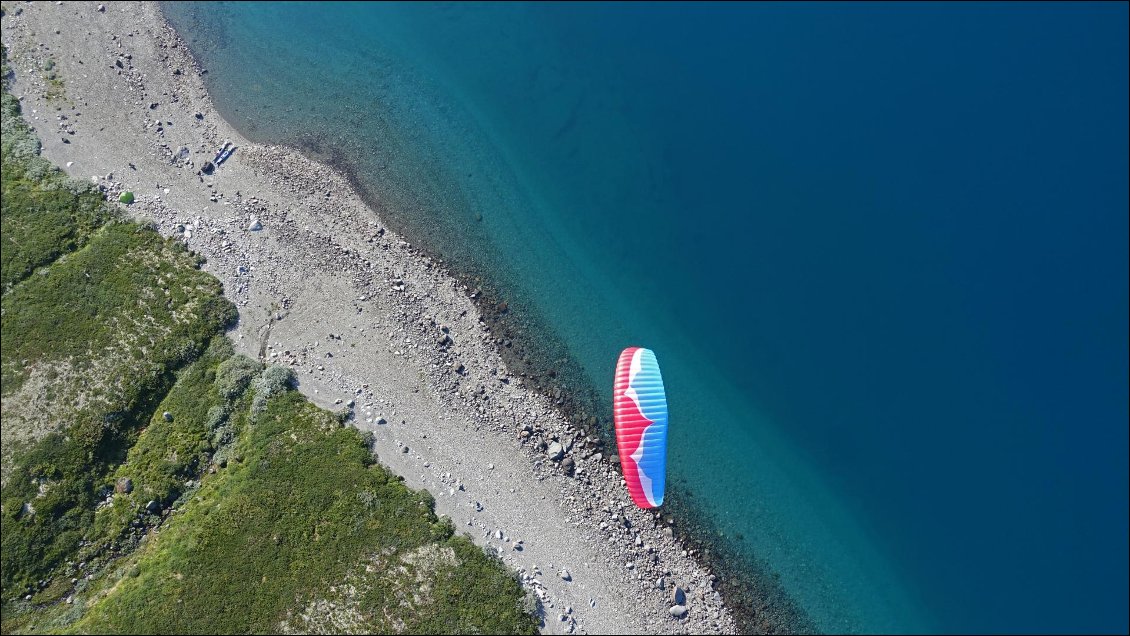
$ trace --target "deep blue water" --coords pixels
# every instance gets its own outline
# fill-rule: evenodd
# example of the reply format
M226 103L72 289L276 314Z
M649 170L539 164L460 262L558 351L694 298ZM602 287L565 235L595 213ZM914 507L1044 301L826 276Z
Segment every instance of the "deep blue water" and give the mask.
M249 136L270 142L311 143L345 157L388 217L456 264L484 268L537 309L599 388L608 392L618 350L633 343L655 349L666 380L671 414L670 480L693 494L712 522L778 573L782 585L824 630L1128 631L1128 550L1128 356L1128 5L910 5L207 5L188 3L164 7L204 63L220 111Z

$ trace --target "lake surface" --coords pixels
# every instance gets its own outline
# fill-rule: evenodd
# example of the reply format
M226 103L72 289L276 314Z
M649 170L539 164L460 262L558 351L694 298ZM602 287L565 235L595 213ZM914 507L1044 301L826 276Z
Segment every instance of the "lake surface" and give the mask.
M560 338L591 384L609 396L617 353L630 344L654 349L666 379L670 412L669 482L748 558L765 564L820 629L831 631L1128 631L1128 355L1128 10L1123 4L793 5L166 3L162 7L209 71L205 77L222 114L251 139L296 145L349 167L365 193L395 227L458 268L486 273Z

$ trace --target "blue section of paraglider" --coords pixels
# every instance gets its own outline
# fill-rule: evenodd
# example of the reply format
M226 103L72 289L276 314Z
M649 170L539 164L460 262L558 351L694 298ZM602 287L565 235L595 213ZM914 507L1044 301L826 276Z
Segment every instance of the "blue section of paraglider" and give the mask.
M634 391L641 414L651 422L644 431L636 457L641 479L641 484L651 503L655 506L662 505L665 488L667 429L668 412L662 377L654 353L648 349L640 349L639 370L630 378L629 387Z

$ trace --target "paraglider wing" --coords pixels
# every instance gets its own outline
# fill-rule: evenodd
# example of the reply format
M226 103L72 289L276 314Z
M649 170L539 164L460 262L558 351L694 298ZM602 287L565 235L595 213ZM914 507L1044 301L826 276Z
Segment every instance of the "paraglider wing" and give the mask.
M663 504L666 464L667 424L667 407L662 378L654 353L649 349L630 347L620 353L615 376L613 401L616 438L624 478L633 502L638 506L645 509L658 507Z

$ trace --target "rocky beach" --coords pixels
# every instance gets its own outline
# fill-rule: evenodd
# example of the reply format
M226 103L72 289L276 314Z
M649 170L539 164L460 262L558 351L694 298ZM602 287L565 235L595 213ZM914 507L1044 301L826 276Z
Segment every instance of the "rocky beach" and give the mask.
M342 174L289 148L252 144L216 114L204 85L201 68L154 3L45 2L4 4L3 41L15 75L11 90L22 102L24 115L43 141L43 154L76 178L93 181L112 200L132 192L128 212L208 259L204 269L222 280L226 296L239 307L239 322L229 334L239 353L295 371L301 392L320 407L349 412L351 425L374 434L378 459L412 485L434 494L437 511L486 549L496 551L542 601L545 633L731 633L738 627L714 584L715 578L690 547L679 543L668 518L636 508L629 500L611 454L594 429L573 423L554 398L537 390L502 355L506 345L476 303L477 291L388 227ZM236 148L223 164L206 169L226 141Z

